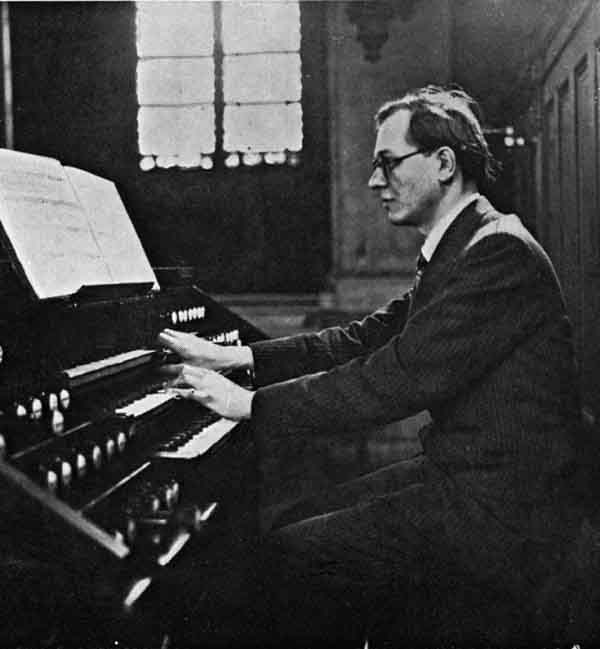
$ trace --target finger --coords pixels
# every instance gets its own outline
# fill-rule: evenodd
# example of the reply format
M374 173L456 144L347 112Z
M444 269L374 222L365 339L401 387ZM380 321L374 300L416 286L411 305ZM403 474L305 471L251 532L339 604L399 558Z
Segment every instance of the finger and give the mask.
M170 341L173 344L180 343L190 336L189 334L168 328L159 333L159 338Z
M189 389L193 387L194 385L183 372L180 372L171 379L164 382L162 387L167 390L174 388Z
M211 370L201 366L192 365L188 364L184 364L181 373L191 378L203 378L210 374Z
M164 327L163 332L172 336L176 336L181 334L183 332L169 328L165 328Z
M175 340L171 337L161 333L158 337L158 343L164 347L168 350L173 351L177 344Z
M192 388L178 388L172 387L168 390L170 394L175 394L177 397L187 399L194 399L196 395L196 391Z
M173 394L178 398L195 401L205 406L209 405L206 402L209 395L204 391L189 387L187 388L168 388L168 393Z
M183 371L184 365L182 364L165 364L159 368L160 373L169 376L176 376L180 375Z
M163 387L168 390L172 388L191 388L192 384L186 377L183 372L179 372L179 373L169 380L163 383Z
M198 387L208 374L210 371L200 367L197 367L184 364L177 375L170 384L177 386L194 386Z
M157 365L159 367L180 363L182 359L180 354L174 350L163 346L163 349L159 353L158 357L159 361Z
M179 331L175 330L167 329L165 331L168 337L176 344L181 344L181 345L185 344L190 338L195 337L190 334L186 332Z

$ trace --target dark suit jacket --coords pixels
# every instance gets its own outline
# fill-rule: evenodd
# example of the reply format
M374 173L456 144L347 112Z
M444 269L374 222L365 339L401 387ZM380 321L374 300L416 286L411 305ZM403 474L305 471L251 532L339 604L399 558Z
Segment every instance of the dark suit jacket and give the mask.
M257 385L252 414L261 465L267 466L272 455L300 440L308 443L323 432L365 430L429 409L434 422L420 435L424 451L433 469L427 485L437 506L416 507L411 522L434 532L467 561L478 560L480 570L497 570L521 540L553 545L569 533L573 511L567 483L574 464L573 424L579 416L571 329L559 283L549 258L516 216L498 213L484 197L469 205L449 227L427 266L415 296L407 294L362 320L343 328L252 344ZM302 454L296 454L295 463L302 466Z

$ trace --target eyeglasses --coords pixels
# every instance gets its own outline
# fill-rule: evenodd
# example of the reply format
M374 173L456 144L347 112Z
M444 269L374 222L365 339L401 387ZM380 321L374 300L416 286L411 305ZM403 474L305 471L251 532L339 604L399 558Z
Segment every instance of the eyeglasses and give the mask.
M372 175L377 169L381 169L386 182L389 182L391 172L405 160L418 154L425 152L425 149L420 149L399 157L387 156L380 153L372 160Z

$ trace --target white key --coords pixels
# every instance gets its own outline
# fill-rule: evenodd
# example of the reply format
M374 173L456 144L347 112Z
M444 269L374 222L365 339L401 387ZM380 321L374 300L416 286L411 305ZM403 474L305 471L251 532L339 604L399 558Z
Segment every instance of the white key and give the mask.
M176 459L192 459L204 454L216 443L235 427L240 422L222 418L200 430L189 440L175 451L160 451L156 453L157 457Z
M153 393L147 395L115 410L115 413L119 415L132 416L136 418L140 417L173 400L178 398L176 394L164 391Z

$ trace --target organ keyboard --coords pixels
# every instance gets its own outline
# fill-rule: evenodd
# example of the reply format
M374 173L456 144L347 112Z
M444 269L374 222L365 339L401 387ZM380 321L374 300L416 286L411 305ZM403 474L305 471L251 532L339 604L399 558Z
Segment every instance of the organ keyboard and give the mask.
M48 645L48 637L28 636L33 618L39 630L47 625L50 638L62 628L70 632L65 644L105 646L124 637L113 627L140 615L151 628L156 577L168 566L183 561L217 537L220 545L243 543L256 532L256 508L252 475L252 445L248 427L214 417L198 404L177 399L162 390L163 377L159 371L166 352L156 348L157 334L167 326L209 338L219 344L243 344L263 337L262 333L168 269L160 273L151 267L114 183L50 158L0 149L0 577L2 584L0 606L8 622L0 625L0 646ZM49 574L82 590L88 614L79 616L66 605L69 587L53 589ZM138 634L135 646L161 644L158 639ZM89 639L90 628L108 629L106 637ZM230 378L246 385L251 377L241 371ZM85 622L90 610L97 618L94 625ZM24 624L18 629L10 623L20 616ZM54 612L60 609L65 614L57 621Z
M194 459L204 454L217 443L236 426L236 422L225 418L213 417L208 414L206 424L195 427L193 430L185 431L168 442L162 445L156 453L156 457L179 459Z
M241 344L262 338L263 334L192 286L175 286L170 289L113 299L65 300L20 304L18 312L0 314L0 542L7 553L16 546L25 547L32 558L63 567L83 579L104 584L101 606L114 626L118 615L130 620L133 611L143 610L157 573L183 558L187 551L235 525L235 539L249 538L255 531L255 504L249 467L252 445L247 427L214 415L197 404L183 400L163 390L160 365L165 353L155 347L157 334L166 326L174 326L225 344ZM248 385L247 373L233 374L232 379ZM223 444L223 453L215 452Z

